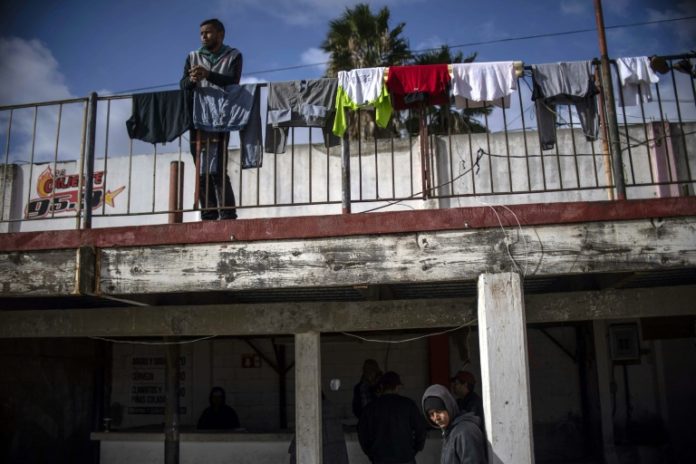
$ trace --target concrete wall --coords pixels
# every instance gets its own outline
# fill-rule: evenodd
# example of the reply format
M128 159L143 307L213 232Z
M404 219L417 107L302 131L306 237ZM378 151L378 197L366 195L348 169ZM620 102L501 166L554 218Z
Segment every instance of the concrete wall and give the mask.
M99 401L95 386L106 364L99 357L100 343L86 340L27 340L0 343L0 353L5 369L0 386L2 425L0 459L4 462L91 462L93 449L89 443L89 432L101 427L92 421ZM632 423L632 429L626 429L626 396L622 365L614 366L616 412L613 421L621 456L644 463L657 462L665 456L674 456L673 462L691 462L696 453L692 438L696 432L692 418L696 413L692 374L696 369L696 353L692 339L665 339L661 340L641 340L641 361L627 366ZM230 404L238 411L242 425L250 432L274 433L279 430L277 374L264 361L256 368L242 368L242 356L255 353L245 342L235 339L218 339L182 345L182 355L185 359L182 404L188 410L181 418L182 428L193 427L200 413L206 406L210 385L220 385L227 390ZM562 462L581 456L580 389L577 365L536 328L528 330L531 394L537 462ZM356 423L351 411L352 388L359 378L363 359L375 358L384 370L395 370L401 374L404 385L402 393L417 402L428 383L428 348L425 340L396 344L366 342L339 335L324 335L322 339L322 387L348 427ZM157 368L133 368L133 358L154 358L165 355L161 346L114 344L112 362L111 402L122 404L123 420L114 426L118 429L148 425L161 426L162 415L128 414L134 383L133 372L157 372ZM480 378L478 340L475 330L463 341L457 332L450 337L450 363L452 372L463 366ZM574 331L572 327L548 327L547 332L573 354L576 350ZM288 419L291 430L294 422L294 378L292 368L288 374L286 395ZM293 360L292 339L285 337L275 341L285 344L288 366ZM269 357L272 352L269 339L258 339L253 342ZM349 434L349 447L357 463L363 457ZM340 379L343 385L337 392L327 386L332 378ZM655 432L661 428L670 436L659 444ZM378 336L387 340L405 338L406 333ZM437 450L436 438L429 456ZM632 322L621 320L608 324ZM148 384L141 377L139 385Z
M226 391L228 404L235 408L243 428L253 432L279 431L279 397L278 376L272 367L261 358L259 367L242 367L242 356L255 354L254 350L241 339L217 339L182 345L181 355L186 358L185 378L182 384L187 390L181 404L189 409L180 418L183 427L194 427L201 413L208 405L208 394L212 386L222 386ZM329 401L331 401L346 425L356 424L357 420L353 415L351 406L353 385L359 381L364 359L375 358L383 370L395 370L400 373L404 384L402 394L411 398L418 404L422 393L428 385L427 343L423 341L392 345L362 342L343 336L324 336L322 342L322 387ZM164 419L161 414L129 414L127 409L141 405L134 402L133 387L145 385L162 385L162 381L157 381L163 368L143 369L133 367L133 358L165 356L163 348L159 346L120 344L113 346L113 384L111 401L122 405L124 409L123 421L117 428L128 428L162 423ZM288 427L294 427L294 369L289 369L286 382L286 396ZM257 339L252 342L271 360L275 360L269 339ZM285 337L279 341L286 346L286 362L288 366L294 361L293 342ZM155 372L155 381L134 381L133 373L146 371ZM338 391L331 391L329 384L331 379L339 379L342 385Z
M506 138L503 133L462 135L437 138L437 176L435 184L440 186L438 195L467 195L471 196L440 200L441 207L481 206L481 201L499 204L514 204L573 201L597 201L611 199L606 186L611 184L609 158L604 157L601 141L587 142L581 130L559 129L557 133L557 147L550 150L540 150L537 132L510 132ZM696 172L696 139L694 123L686 123L681 127L676 124L668 125L670 137L664 139L665 133L653 130L653 125L632 125L621 129L625 183L633 186L627 187L628 199L652 198L669 194L666 189L647 184L688 179L690 172L692 181ZM672 194L693 192L693 185L684 183L684 188L675 190ZM479 148L485 152L473 169ZM663 175L655 168L656 164L664 164ZM672 170L671 178L665 174L667 166ZM580 189L584 190L558 191L563 189Z
M104 366L100 355L101 343L90 340L57 339L0 340L0 357L3 369L0 382L0 462L11 464L80 463L91 463L97 450L88 437L95 426L93 421L99 404L101 370Z
M696 370L696 351L693 338L644 340L640 320L609 320L607 333L595 333L596 337L607 336L611 347L611 327L617 325L632 324L638 329L639 357L630 361L613 361L610 353L596 352L597 357L604 356L609 360L610 370L609 382L612 393L609 398L611 421L615 438L616 452L621 462L659 463L664 462L687 463L693 462L696 455L696 445L692 439L696 434L696 424L693 420L696 409L696 392L693 375Z
M443 207L480 206L487 203L506 204L606 200L610 198L609 160L602 155L602 143L586 141L580 130L559 129L557 149L540 151L536 131L432 137L433 186L439 197L462 195L433 202L423 201L419 138L351 142L351 193L354 213L380 207L382 211ZM229 150L228 171L238 204L244 206L239 212L240 219L304 215L339 214L341 210L341 150L339 146L328 150L321 144L304 144L277 155L265 153L262 168L240 170L239 150ZM95 161L95 171L108 171L100 187L113 195L112 201L94 211L94 227L166 223L167 214L144 214L150 212L164 212L168 209L169 167L172 160L184 162L184 209L194 207L194 164L187 152L148 154L100 158ZM685 183L678 187L644 185L661 181L693 179L696 172L696 154L693 149L696 143L696 124L668 125L669 138L664 139L665 132L655 122L645 126L635 125L621 131L622 139L631 141L631 149L623 152L626 183L637 185L628 189L628 198L649 198L693 192L693 185ZM46 170L77 174L77 162L26 164L17 168L12 186L13 193L12 220L26 217L27 201L40 199L39 180ZM15 225L20 231L75 228L73 212L56 212L51 222L38 218ZM197 221L199 216L197 212L185 213L184 221ZM98 217L131 212L131 217ZM393 204L388 201L394 198L406 199ZM484 152L476 163L479 148Z

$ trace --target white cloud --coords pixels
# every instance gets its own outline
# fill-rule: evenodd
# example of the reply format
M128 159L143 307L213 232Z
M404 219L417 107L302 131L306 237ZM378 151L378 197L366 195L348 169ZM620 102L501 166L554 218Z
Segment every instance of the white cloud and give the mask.
M505 32L496 24L495 20L492 19L481 23L479 27L475 28L476 33L476 37L484 41L496 40L510 37L509 33Z
M423 50L438 49L443 45L447 43L438 36L432 36L420 42L416 46L413 50L416 51Z
M240 81L240 84L251 84L266 83L269 81L266 79L249 76L243 76Z
M51 161L57 156L58 160L74 160L79 158L82 144L82 129L85 107L84 101L75 103L48 105L35 108L31 107L12 111L11 142L9 160L21 162L40 162ZM13 37L1 37L0 42L0 100L0 106L77 98L70 91L58 62L48 47L35 38L29 40ZM131 107L130 100L114 100L109 107L109 156L128 154L128 138L125 129L125 120L130 117ZM105 146L107 101L99 101L97 109L97 133L95 151L97 157L104 156ZM0 116L0 125L4 138L9 123L10 111L1 111ZM109 95L110 90L100 90L99 95Z
M59 64L49 49L37 39L29 40L13 37L0 37L0 91L0 105L4 105L33 102L73 98L65 82L65 78L59 70Z
M631 0L611 0L602 4L603 9L613 13L613 14L623 17L628 16Z
M326 52L321 49L315 47L311 47L303 52L300 57L300 63L308 65L316 65L316 68L320 70L323 73L326 69L327 62L329 62L330 54Z
M589 2L585 0L562 0L560 3L560 9L563 14L572 15L579 15L586 14L589 10Z
M674 43L674 47L689 49L693 47L696 42L696 27L694 27L694 20L684 20L665 23L651 26L656 30L659 29L671 32L676 38L678 42ZM691 1L682 1L673 6L676 7L660 10L649 8L647 10L649 21L655 21L696 15L696 3Z

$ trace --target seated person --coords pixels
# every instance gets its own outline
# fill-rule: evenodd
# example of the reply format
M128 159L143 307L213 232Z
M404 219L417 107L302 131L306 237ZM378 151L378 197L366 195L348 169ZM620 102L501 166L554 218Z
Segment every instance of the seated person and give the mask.
M204 410L200 417L197 425L197 429L202 430L228 430L240 428L240 423L237 415L234 409L226 404L225 390L220 387L212 387L209 398L210 406Z

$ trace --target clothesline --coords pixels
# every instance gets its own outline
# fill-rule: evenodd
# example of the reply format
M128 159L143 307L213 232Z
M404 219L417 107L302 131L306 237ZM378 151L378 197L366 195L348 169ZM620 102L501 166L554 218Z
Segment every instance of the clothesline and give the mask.
M540 142L544 150L554 148L556 141L556 105L574 105L587 140L596 140L598 132L597 88L591 60L529 65L516 61L416 65L364 68L338 72L337 78L329 78L248 84L223 88L212 85L193 89L193 98L183 91L158 92L133 95L133 115L127 123L130 137L153 143L167 143L191 128L216 132L242 131L246 136L242 144L245 154L243 167L261 167L263 152L284 153L289 127L311 127L323 129L326 146L338 145L348 126L347 111L374 107L376 125L387 128L395 110L411 109L422 112L425 107L453 104L458 110L495 106L506 108L510 107L510 96L517 91L519 77L527 70L532 78L532 100L535 104ZM651 86L660 81L648 57L617 58L617 69L626 107L652 100ZM258 90L262 87L268 87L265 141L262 141ZM192 98L194 108L186 108L183 102ZM192 115L189 121L181 115L182 110Z

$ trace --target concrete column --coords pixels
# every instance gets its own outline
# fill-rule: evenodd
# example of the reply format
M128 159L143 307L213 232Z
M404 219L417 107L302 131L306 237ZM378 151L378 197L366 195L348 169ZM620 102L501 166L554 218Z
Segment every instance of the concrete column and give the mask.
M482 390L489 459L489 464L504 463L534 463L530 391L529 381L525 310L520 276L515 273L501 273L499 274L481 274L478 281L478 317L480 344Z
M603 320L594 320L593 325L596 359L597 373L600 404L600 412L602 428L603 454L606 464L618 464L619 460L616 451L614 437L614 425L612 411L611 388L611 377L612 363L609 357L609 352L607 322Z
M320 333L316 332L308 332L295 335L295 354L296 412L295 416L297 462L305 464L322 464L321 379Z

